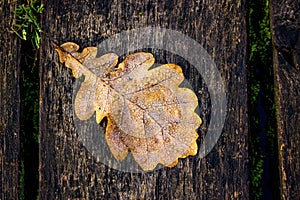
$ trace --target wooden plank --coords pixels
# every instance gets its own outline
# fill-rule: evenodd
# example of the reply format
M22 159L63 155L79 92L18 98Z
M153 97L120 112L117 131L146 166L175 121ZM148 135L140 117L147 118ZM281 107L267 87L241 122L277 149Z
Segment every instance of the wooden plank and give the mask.
M46 37L42 38L41 55L41 66L40 143L40 199L189 199L249 199L247 138L248 130L247 104L246 51L246 1L238 1L234 2L226 0L218 1L185 1L181 0L173 1L98 1L94 0L82 1L66 1L51 0L44 1L45 9L42 16L42 26ZM58 57L49 39L53 39L61 43L72 40L82 47L96 45L104 39L122 31L145 26L157 26L174 29L183 33L199 42L208 52L212 57L225 81L225 88L227 95L227 116L222 135L214 149L204 158L200 160L199 155L180 160L178 165L172 169L164 168L156 171L145 173L133 173L118 171L96 161L84 147L78 137L74 123L75 118L72 105L72 92L74 88L74 79L69 70L59 63ZM174 62L182 65L185 75L197 92L199 100L200 115L204 122L199 131L200 137L198 143L200 145L207 130L210 118L210 108L206 85L197 71L181 59L162 51L154 50L157 61Z
M20 73L19 63L20 59L19 48L20 44L19 41L15 35L9 31L10 28L15 19L14 15L12 12L15 8L18 2L12 3L8 0L0 1L0 17L1 15L0 28L1 35L0 40L0 55L1 59L0 74L0 199L18 199L18 175L19 167L18 163L19 159L19 139L20 123L19 119L20 115L20 93L19 89Z
M299 35L300 26L299 22L300 12L299 1L295 0L289 0L287 1L271 1L271 8L272 32L274 48L274 65L276 88L276 92L278 131L278 138L279 154L281 198L284 199L300 199L300 132L300 100L299 102L300 94L300 33Z

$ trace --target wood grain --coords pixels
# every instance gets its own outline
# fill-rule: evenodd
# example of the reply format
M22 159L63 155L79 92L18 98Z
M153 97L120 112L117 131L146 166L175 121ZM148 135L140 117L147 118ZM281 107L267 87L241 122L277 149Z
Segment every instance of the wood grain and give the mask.
M83 1L66 1L51 0L43 2L45 9L42 15L42 27L46 36L41 40L41 65L40 140L40 199L212 199L249 199L248 170L248 134L246 60L247 33L246 26L246 1L231 1L225 0L210 2L204 0L196 1L185 1L181 0L169 1L110 1L106 0L102 1L91 0ZM228 105L227 117L222 135L217 144L207 157L200 160L197 156L185 159L181 159L176 167L169 169L165 168L153 172L143 173L128 173L115 170L96 161L78 139L74 119L72 101L72 92L74 88L74 80L69 70L60 64L50 40L55 40L61 44L67 41L72 41L83 47L96 45L106 38L125 30L149 26L157 26L174 29L183 33L200 43L212 57L225 81ZM196 92L199 100L200 116L203 120L203 124L199 131L199 144L207 131L210 115L209 95L205 84L195 69L178 56L159 50L152 50L158 62L176 63L183 67L183 72ZM189 48L184 46L177 48Z
M18 38L9 30L11 27L15 19L14 14L11 12L16 8L18 1L13 2L5 0L0 2L0 47L0 59L1 57L0 66L0 199L18 199L18 189L19 178L18 174L19 170L19 151L20 147L19 144L20 122L20 93L19 89L20 75L20 69L19 65L20 61L20 43Z
M289 0L287 1L272 1L271 8L272 34L273 38L274 54L273 58L276 88L276 103L278 134L279 160L280 181L281 199L300 199L300 132L300 65L300 22L299 24L300 13L299 2L295 0Z

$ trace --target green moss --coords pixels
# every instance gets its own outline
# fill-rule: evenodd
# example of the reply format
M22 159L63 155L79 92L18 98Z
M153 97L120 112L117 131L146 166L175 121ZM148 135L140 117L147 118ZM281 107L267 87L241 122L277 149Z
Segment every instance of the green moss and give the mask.
M43 10L43 5L38 2L40 1L36 0L30 0L26 2L28 3L27 4L23 4L18 7L14 12L17 18L17 22L13 25L12 30L17 36L23 40L30 40L32 44L32 46L36 49L38 49L40 45L40 34L42 30L40 26L39 17Z
M269 11L269 0L261 0L255 1L253 0L249 2L248 24L249 26L248 38L249 48L249 69L248 73L249 97L249 122L250 142L249 146L250 166L250 195L251 199L262 199L269 195L270 191L274 192L272 197L275 199L279 197L276 193L276 179L278 171L274 167L276 164L276 150L276 131L274 127L276 127L274 103L274 86L272 60L272 50L270 26ZM266 174L270 174L272 178L267 178Z
M19 199L23 200L28 199L35 199L38 194L38 184L39 140L39 76L38 50L40 46L40 35L42 31L40 24L40 15L43 11L43 7L38 0L27 0L27 1L14 10L16 17L16 22L11 29L17 36L23 40L21 43L21 60L20 64L21 72L20 88L21 94L21 111L20 151L19 190Z

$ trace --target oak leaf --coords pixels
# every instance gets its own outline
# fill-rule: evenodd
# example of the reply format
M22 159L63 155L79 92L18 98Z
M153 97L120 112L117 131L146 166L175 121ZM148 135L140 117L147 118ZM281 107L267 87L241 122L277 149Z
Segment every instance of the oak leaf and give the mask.
M166 166L171 167L176 166L178 159L197 154L197 145L196 140L198 137L196 130L201 124L201 119L194 111L198 104L197 96L189 89L177 87L184 80L184 76L180 67L174 64L166 64L152 69L148 69L154 64L155 59L152 54L143 52L135 53L127 56L124 61L118 64L118 56L113 53L108 53L96 58L97 52L97 47L87 47L81 52L77 52L79 47L76 43L68 42L56 47L61 63L65 63L65 66L71 69L74 77L77 78L84 76L85 78L75 98L75 113L80 120L88 120L96 111L96 120L99 124L103 118L107 117L107 124L105 136L109 147L112 153L117 160L123 160L130 150L135 160L143 170L153 170L160 163Z

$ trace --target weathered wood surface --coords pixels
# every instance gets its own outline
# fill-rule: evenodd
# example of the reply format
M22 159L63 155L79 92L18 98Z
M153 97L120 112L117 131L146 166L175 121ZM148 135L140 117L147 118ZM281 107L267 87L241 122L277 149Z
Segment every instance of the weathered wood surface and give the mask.
M211 199L249 199L248 172L248 135L246 65L246 33L246 1L185 1L181 0L173 1L98 1L94 0L80 1L66 1L50 0L41 2L46 6L42 16L42 27L46 36L42 40L40 64L41 63L40 146L40 199ZM50 41L51 38L61 43L72 41L83 47L91 45L96 45L105 38L122 31L145 26L157 26L174 29L183 33L199 42L213 58L225 82L228 104L226 123L222 135L217 144L207 157L200 160L198 156L181 159L176 167L171 169L164 168L153 172L143 173L128 173L115 170L97 162L78 140L74 120L72 101L72 94L74 79L69 70L59 63L58 58ZM204 83L200 76L192 66L187 65L182 67L186 76L194 88L199 99L201 117L205 120L199 131L200 136L198 145L208 128L210 108L208 103L209 99ZM172 56L159 51L154 57L169 62L176 62Z
M14 10L17 5L17 1L13 2L5 0L0 2L0 56L1 60L0 71L0 199L18 199L18 175L19 137L20 123L19 119L20 115L20 96L19 85L20 71L19 64L20 56L19 43L17 37L9 31L14 20L14 14L10 11Z
M281 193L281 199L300 199L300 122L300 41L300 9L299 1L295 0L289 0L287 1L272 1L271 6L272 31L274 48L274 66L276 89L278 132L279 160Z

